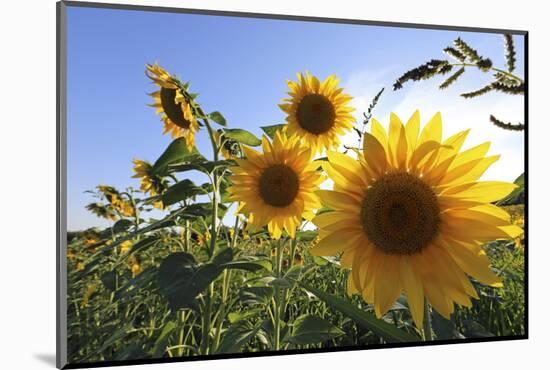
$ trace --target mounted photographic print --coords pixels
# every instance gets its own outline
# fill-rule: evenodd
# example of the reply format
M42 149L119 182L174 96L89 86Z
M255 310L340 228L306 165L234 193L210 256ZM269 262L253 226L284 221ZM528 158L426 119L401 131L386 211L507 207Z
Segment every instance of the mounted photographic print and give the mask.
M74 2L60 2L58 8L58 367L68 368L181 361L519 339L527 338L527 52L527 32L336 19Z

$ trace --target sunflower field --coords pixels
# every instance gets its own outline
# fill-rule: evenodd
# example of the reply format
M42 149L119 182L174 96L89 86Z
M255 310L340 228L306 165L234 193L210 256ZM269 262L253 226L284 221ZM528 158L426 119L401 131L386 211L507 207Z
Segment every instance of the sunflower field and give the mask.
M323 80L307 73L298 73L296 81L288 81L288 96L278 104L287 117L284 124L262 127L264 135L260 138L245 130L230 127L220 112L205 113L189 85L156 64L146 66L146 74L158 90L151 94L151 101L172 141L166 148L159 148L159 157L153 164L136 158L132 166L141 188L118 189L100 184L89 194L96 199L86 207L90 212L109 221L112 226L68 233L68 356L71 363L218 355L235 353L380 346L390 344L525 335L524 191L522 174L514 183L479 179L500 156L487 154L491 143L470 139L474 146L463 148L469 130L442 137L443 116L421 117L418 111L401 118L394 114L381 122L370 116L378 94L361 127L354 118L349 96L334 75ZM360 145L342 150L340 137L356 130ZM207 135L213 151L201 154L194 144L196 135ZM192 170L204 174L210 181L197 185L187 177ZM230 225L222 221L229 212L235 219Z

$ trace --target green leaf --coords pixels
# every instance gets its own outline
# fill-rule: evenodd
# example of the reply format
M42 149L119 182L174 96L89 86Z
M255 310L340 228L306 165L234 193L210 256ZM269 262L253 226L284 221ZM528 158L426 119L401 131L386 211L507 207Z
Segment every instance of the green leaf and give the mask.
M235 324L234 324L226 331L218 348L215 352L219 354L222 353L231 353L240 352L241 348L251 340L257 333L260 330L261 326L254 326L248 322L244 321L241 321Z
M315 264L320 266L324 266L328 264L329 262L329 261L319 256L313 256L313 259Z
M90 351L90 353L81 360L85 361L89 359L89 358L101 353L111 346L114 345L122 340L130 334L130 330L132 330L132 326L129 324L124 325L120 327L114 331L110 337L103 341L102 345L98 347L97 351Z
M419 341L419 338L400 329L391 324L377 318L372 314L361 310L351 303L341 298L334 296L303 283L298 283L304 288L335 309L339 311L353 320L362 327L375 333L389 342L410 342Z
M222 160L218 161L204 161L196 163L177 164L169 166L170 170L174 172L184 172L194 170L196 170L207 174L212 172L215 169L222 168L230 166L234 164L234 162L230 160Z
M102 274L100 278L102 282L106 289L113 291L117 290L116 289L116 284L118 276L116 270L112 270Z
M231 324L233 324L239 321L253 317L254 317L261 313L265 311L264 308L260 307L248 310L239 312L232 312L228 314L228 318Z
M272 139L274 138L276 131L281 130L287 125L285 124L277 124L275 125L259 127Z
M157 160L152 167L151 174L161 176L167 174L167 170L169 165L182 162L192 155L198 153L194 148L190 150L186 145L185 138L181 137L174 140Z
M224 248L215 255L212 260L212 263L219 265L225 266L225 264L229 263L232 261L233 257L233 250L230 248Z
M520 204L524 203L525 199L524 178L523 172L514 182L518 187L511 192L508 196L496 203L499 205L511 205Z
M154 243L160 239L158 236L149 236L139 241L133 245L131 250L130 250L129 254L134 254L134 253L143 251L147 249L153 245Z
M126 219L120 219L114 224L112 229L113 233L117 234L123 232L124 232L130 228L133 224L134 223L130 220Z
M306 231L300 231L296 233L296 236L297 240L304 242L310 242L314 240L318 235L318 231L310 230Z
M431 315L432 325L433 330L436 335L437 339L445 340L448 339L464 339L464 337L456 328L452 320L448 320L437 313L437 311L433 310Z
M274 294L274 290L272 287L256 286L251 287L244 287L241 289L239 294L241 303L246 304L252 304L250 305L259 304L264 305L269 303L272 298Z
M195 196L200 194L204 194L204 190L196 185L190 180L185 179L170 187L166 191L161 197L164 206L168 206Z
M284 278L275 278L269 282L269 285L275 287L286 289L292 288L292 282Z
M211 212L210 209L211 205L210 203L206 204L207 203L197 203L188 206L184 208L181 209L185 212L183 212L180 217L183 219L194 219L198 217L203 217L208 215L212 213Z
M307 270L307 268L298 265L294 265L285 273L284 277L288 280L293 281L297 281L302 273L302 272Z
M240 259L223 264L222 266L229 269L237 269L249 271L254 272L263 269L267 271L272 271L272 264L270 260L266 259L260 259L256 257L252 256L248 256Z
M237 142L245 145L252 146L257 146L261 145L261 140L256 137L255 135L250 132L243 129L237 129L224 129L224 136Z
M218 124L222 126L226 126L227 123L226 120L220 112L216 111L215 112L211 112L208 116L209 118Z
M328 341L346 333L328 321L316 316L306 314L299 317L294 321L292 333L288 340L291 344L300 345L311 344Z
M164 259L159 268L157 280L162 293L167 299L173 309L188 308L194 307L197 295L206 289L210 283L214 281L224 269L219 266L209 263L201 265L197 265L193 256L187 253L173 253Z
M195 259L191 254L185 253L174 253L167 256L161 263L157 275L157 281L161 292L167 299L170 305L175 309L189 306L189 302L183 298L181 291L186 288L186 282L190 279L197 268Z
M177 326L174 321L169 321L164 325L162 330L159 336L155 342L155 344L151 351L151 355L155 358L159 358L162 357L166 349L166 345L167 345L170 334L175 330Z
M124 285L115 292L114 300L119 300L123 298L131 296L137 292L138 292L140 287L145 287L149 285L153 280L156 273L156 268L151 267L147 269L135 277L131 279Z

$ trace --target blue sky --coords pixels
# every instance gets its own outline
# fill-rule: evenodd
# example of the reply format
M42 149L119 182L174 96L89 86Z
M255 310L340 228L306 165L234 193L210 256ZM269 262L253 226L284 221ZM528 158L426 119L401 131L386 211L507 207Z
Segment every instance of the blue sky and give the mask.
M479 88L491 80L491 75L469 69L462 80L443 93L436 89L441 79L406 85L395 93L391 87L396 78L405 71L432 58L443 58L442 49L459 35L499 66L504 66L501 36L496 34L291 21L68 7L68 230L108 225L83 208L94 199L84 192L102 183L121 188L140 185L132 176L132 158L154 161L170 143L170 138L162 133L162 123L149 104L152 100L146 93L155 91L155 87L144 74L145 64L157 61L170 72L191 83L190 91L200 93L198 100L206 112L218 110L224 114L230 127L241 127L261 136L260 126L283 123L285 116L276 105L287 94L286 79L295 79L295 73L307 70L323 79L334 72L341 80L341 85L353 96L358 118L379 88L387 87L374 115L386 125L393 110L405 120L416 109L420 109L423 123L439 110L444 117L444 137L468 127L473 128L466 146L472 146L487 140L494 141L490 153L503 154L485 178L512 180L523 171L523 134L505 131L492 126L487 120L490 112L509 121L523 120L523 98L494 93L469 101L459 97L459 93ZM519 74L523 75L523 38L515 35ZM204 153L211 153L206 132L199 132L196 145ZM204 179L195 174L190 177L200 184ZM351 135L343 141L354 143L356 139Z

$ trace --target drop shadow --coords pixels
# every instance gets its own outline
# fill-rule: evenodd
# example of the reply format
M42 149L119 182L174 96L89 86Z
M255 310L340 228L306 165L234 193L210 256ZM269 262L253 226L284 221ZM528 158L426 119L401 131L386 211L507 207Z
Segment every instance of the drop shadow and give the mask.
M56 355L51 353L45 353L47 354L41 353L43 354L34 354L34 357L45 364L55 368L56 366Z

